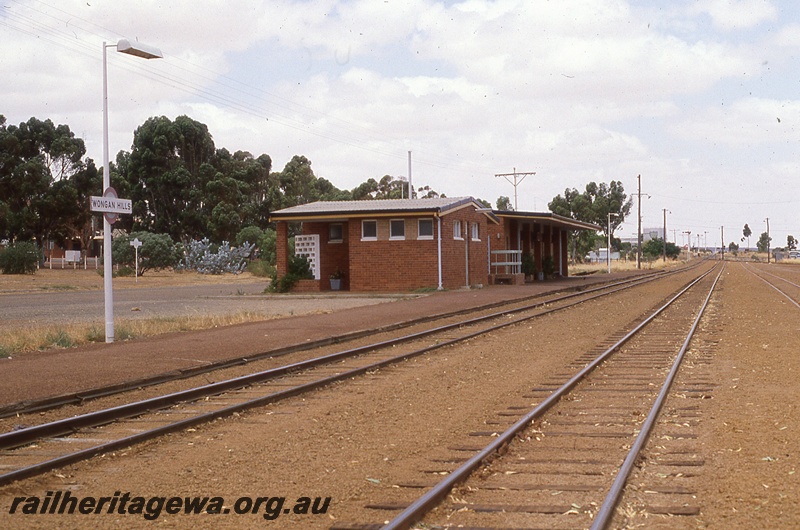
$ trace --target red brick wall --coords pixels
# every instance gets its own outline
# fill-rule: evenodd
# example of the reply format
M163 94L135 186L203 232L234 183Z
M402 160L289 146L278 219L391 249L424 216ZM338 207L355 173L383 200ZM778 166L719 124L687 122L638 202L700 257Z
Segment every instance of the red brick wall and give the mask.
M329 241L329 222L303 222L302 234L318 234L320 238L320 273L319 290L330 290L329 276L336 270L342 271L342 288L354 291L405 291L438 287L438 220L431 215L421 216L363 218L377 222L377 240L362 240L362 218L342 222L343 234L342 243ZM467 266L469 266L469 286L488 284L488 239L497 233L496 227L491 233L487 217L468 206L442 216L442 286L447 289L457 289L467 285ZM405 219L405 239L390 239L390 219ZM418 219L430 219L433 223L433 239L418 238ZM453 225L457 222L465 223L462 229L462 239L454 239ZM286 267L279 243L278 258L279 272ZM286 231L286 223L278 222L278 242ZM478 238L473 240L471 225L478 224ZM302 289L314 288L311 282Z
M433 217L421 217L433 220L434 234L433 239L417 239L419 217L405 217L405 240L390 240L390 218L371 218L377 222L377 241L362 241L362 224L360 218L349 222L350 260L349 274L350 278L350 289L356 291L404 291L425 288L436 288L438 284L437 261L437 223Z
M342 290L348 289L350 274L348 273L349 267L349 244L348 222L338 222L334 223L324 222L303 222L303 234L319 234L320 246L319 258L320 262L320 290L330 290L330 276L338 270L342 273ZM342 241L330 241L330 224L342 224Z
M443 287L447 289L454 289L467 286L467 280L470 286L487 284L489 271L488 264L488 238L492 235L487 230L487 218L482 214L470 208L456 211L442 217L442 236ZM454 224L462 222L462 239L454 239ZM478 240L473 239L471 225L478 222ZM467 279L467 266L469 270L469 276Z
M288 270L288 223L285 221L278 221L276 228L276 263L277 275L279 278L287 274Z

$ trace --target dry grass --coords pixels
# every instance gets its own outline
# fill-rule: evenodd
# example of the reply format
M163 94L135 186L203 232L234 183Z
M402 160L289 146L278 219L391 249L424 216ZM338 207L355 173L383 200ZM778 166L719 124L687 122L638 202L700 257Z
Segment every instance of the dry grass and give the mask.
M606 273L608 269L607 262L580 264L569 267L569 275L581 275L599 273ZM669 260L665 262L660 259L652 261L643 261L641 265L642 270L660 269L674 266L684 263L683 261L677 261ZM611 273L616 272L636 270L637 265L635 260L624 261L624 260L611 261Z
M95 324L67 324L65 325L50 325L19 328L4 333L0 345L0 357L9 357L17 354L59 348L74 347L94 342L105 342L104 328ZM143 319L119 319L115 321L115 339L119 341L160 335L175 332L195 331L250 322L262 321L272 318L261 313L249 312L241 312L232 314Z
M4 332L0 338L0 357L6 357L20 353L77 346L93 342L104 342L104 328L95 324L76 324L29 326ZM241 312L233 314L213 316L189 316L177 318L133 319L118 319L115 323L115 339L120 340L155 336L166 333L197 330L263 320L270 318L261 313ZM0 275L0 294L13 294L31 292L94 290L103 290L103 279L96 270L68 269L42 269L31 275ZM188 285L247 284L264 280L245 272L239 275L203 275L191 272L151 271L138 279L127 277L114 278L114 289L130 289Z
M0 293L89 290L103 290L103 278L96 270L70 269L40 269L35 274L25 275L0 275ZM146 275L137 279L133 277L114 277L114 289L122 289L190 285L202 285L248 283L256 281L264 281L247 272L236 275L231 274L215 275L204 275L194 272L148 271Z

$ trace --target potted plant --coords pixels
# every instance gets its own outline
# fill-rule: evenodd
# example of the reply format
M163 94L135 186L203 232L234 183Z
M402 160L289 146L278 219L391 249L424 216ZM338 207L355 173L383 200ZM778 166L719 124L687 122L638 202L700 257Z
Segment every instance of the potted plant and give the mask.
M336 291L340 290L341 288L342 272L338 269L333 273L329 277L330 282L331 290Z
M531 253L523 253L521 259L521 271L525 276L525 281L529 281L534 279L536 275L536 268L535 264L534 259Z
M554 277L555 273L555 262L553 256L546 256L543 260L542 267L545 278L549 279Z

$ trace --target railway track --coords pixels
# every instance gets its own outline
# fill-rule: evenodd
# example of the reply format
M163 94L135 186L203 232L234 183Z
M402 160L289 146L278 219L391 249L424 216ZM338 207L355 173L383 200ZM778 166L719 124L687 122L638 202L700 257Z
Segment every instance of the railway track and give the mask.
M364 505L364 520L335 523L332 530L362 530L453 527L474 529L607 527L615 516L628 479L671 391L672 385L721 274L716 267L692 283L601 353L590 352L571 365L576 373L535 388L490 420L475 419L476 430L470 433L471 440L456 441L430 462L430 467L400 477L385 492L386 500ZM693 515L699 511L696 501L680 480L691 476L691 468L703 464L691 448L680 444L664 461L671 471L660 474L661 482L649 486L659 499L641 508L654 514ZM692 433L675 425L691 425L697 411L696 405L685 404L671 409L664 436L681 443L692 440ZM714 390L701 378L685 382L677 391L701 397Z
M84 406L91 401L176 382L205 376L212 373L223 373L229 377L231 372L241 374L260 370L250 368L261 361L287 358L296 354L366 339L370 340L379 335L402 334L403 330L435 328L450 321L455 322L472 317L508 312L540 303L549 303L576 297L583 293L599 292L628 285L634 285L679 273L690 268L661 271L588 289L577 289L578 292L557 293L553 295L538 295L441 314L421 317L413 320L379 328L362 330L312 341L306 341L280 348L272 349L245 357L236 357L216 362L128 381L122 383L83 390L79 392L8 404L0 407L0 420L38 412L47 411L71 405Z
M766 271L762 269L757 270L748 264L745 264L745 269L765 283L781 295L796 307L800 308L800 303L798 303L798 297L800 294L800 284L794 282L786 278ZM773 281L769 279L776 280L784 286L783 290ZM794 295L788 293L787 291L791 291Z
M528 302L520 306L464 319L462 315L451 315L456 321L412 332L402 337L371 343L223 381L71 417L6 432L0 437L0 484L5 484L94 456L126 447L132 444L301 393L365 373L514 324L580 304L592 299L635 287L664 276L658 275Z

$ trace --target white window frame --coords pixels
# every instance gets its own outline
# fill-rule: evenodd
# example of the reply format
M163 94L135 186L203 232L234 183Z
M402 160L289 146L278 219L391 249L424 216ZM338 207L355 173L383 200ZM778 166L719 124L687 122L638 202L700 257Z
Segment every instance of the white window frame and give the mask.
M456 240L464 240L463 233L462 221L458 220L454 222L453 227L453 238Z
M434 237L434 223L432 218L418 219L418 230L417 239L422 240L432 240ZM423 223L430 223L430 234L422 235L421 227Z
M377 241L378 237L377 238L378 230L378 225L377 220L372 219L368 220L362 220L361 227L361 241ZM364 228L366 223L370 223L374 224L375 230L375 236L365 236Z
M405 233L405 219L390 219L389 224L389 240L406 240ZM393 234L393 225L398 222L402 223L403 229L403 233L401 236Z
M471 239L474 241L480 241L480 238L479 223L475 222L471 224Z

